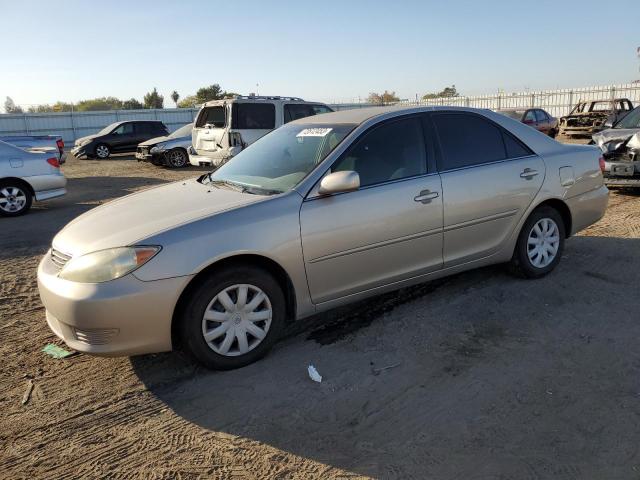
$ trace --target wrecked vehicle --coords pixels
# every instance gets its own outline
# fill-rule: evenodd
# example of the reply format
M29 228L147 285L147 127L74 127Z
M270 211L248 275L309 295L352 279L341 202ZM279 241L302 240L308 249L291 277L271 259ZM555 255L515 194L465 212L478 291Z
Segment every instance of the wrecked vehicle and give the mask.
M559 134L567 136L589 136L614 124L620 120L633 109L633 105L631 101L625 98L610 100L600 100L580 101L571 111L568 115L564 116L560 119Z
M593 143L597 145L603 153L605 165L604 171L606 184L613 186L640 186L640 107L637 107L611 128L593 135Z

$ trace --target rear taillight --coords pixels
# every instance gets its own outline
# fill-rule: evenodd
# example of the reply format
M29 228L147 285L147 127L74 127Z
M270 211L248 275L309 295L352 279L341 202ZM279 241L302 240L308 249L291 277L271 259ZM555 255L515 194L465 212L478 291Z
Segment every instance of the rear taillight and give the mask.
M599 159L599 166L602 173L606 172L605 171L605 162L604 157L601 156Z
M52 166L56 168L60 168L60 164L58 159L51 157L53 158L48 158L46 161Z
M61 154L63 153L65 145L63 140L62 139L58 139L56 142L58 148Z

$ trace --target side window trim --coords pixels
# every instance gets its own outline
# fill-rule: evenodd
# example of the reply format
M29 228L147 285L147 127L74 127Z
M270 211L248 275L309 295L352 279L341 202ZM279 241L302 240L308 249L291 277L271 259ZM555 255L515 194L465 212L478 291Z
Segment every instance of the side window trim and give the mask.
M428 112L427 115L434 131L433 141L436 152L435 165L437 174L464 170L516 160L539 156L510 132L489 118L474 112L461 111L459 112L451 110L444 110L440 112ZM509 136L528 150L531 154L515 157L508 157L504 159L498 160L460 167L447 169L440 169L439 167L442 163L444 158L438 130L433 121L433 116L443 113L465 114L477 116L492 124L500 130L504 150L506 156L508 154L505 142L505 134Z
M328 172L332 172L334 166L340 163L353 149L357 147L360 141L365 138L368 134L377 129L395 122L415 118L422 133L421 137L423 157L422 168L422 172L416 175L409 176L385 181L363 186L356 191L377 187L435 174L435 172L430 173L428 168L429 160L429 154L424 136L424 129L422 126L421 117L424 113L413 114L405 115L384 120L373 125L359 135L338 158L334 161L323 175L323 178Z

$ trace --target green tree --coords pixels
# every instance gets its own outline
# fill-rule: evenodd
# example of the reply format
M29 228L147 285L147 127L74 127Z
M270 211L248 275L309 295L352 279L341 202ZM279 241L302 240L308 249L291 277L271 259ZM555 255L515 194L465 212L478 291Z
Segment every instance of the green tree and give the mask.
M371 92L368 97L367 100L368 103L377 104L383 104L394 103L400 101L400 98L396 95L395 91L388 91L386 90L382 93Z
M125 110L130 110L143 109L144 105L136 99L132 98L123 102L122 103L122 109Z
M214 84L198 89L195 96L197 100L197 103L204 103L208 101L221 99L225 98L226 92L222 90L219 84Z
M457 90L454 84L450 87L445 87L442 91L435 93L430 93L426 94L421 98L425 99L444 98L459 97L460 95Z
M180 108L192 108L198 104L199 103L196 96L195 95L191 95L186 97L185 97L179 101L177 105L179 109Z
M163 109L164 97L158 93L155 87L152 91L144 95L144 107L152 109Z
M11 113L23 113L23 109L19 106L15 104L12 98L7 96L4 105L5 112L8 114Z
M176 106L177 108L178 106L178 101L180 97L179 93L175 90L174 90L171 95L171 97L174 102Z
M120 99L113 97L99 97L101 98L90 99L79 101L76 106L77 111L94 111L113 110L117 110L122 109L123 103Z

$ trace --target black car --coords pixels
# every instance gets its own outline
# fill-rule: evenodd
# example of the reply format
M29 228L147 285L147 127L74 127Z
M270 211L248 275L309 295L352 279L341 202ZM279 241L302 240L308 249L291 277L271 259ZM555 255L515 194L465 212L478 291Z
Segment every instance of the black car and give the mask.
M77 139L71 153L76 157L81 157L105 159L109 157L112 153L135 152L138 144L155 137L164 136L170 134L167 128L161 121L124 121L111 124L100 131L96 134Z

